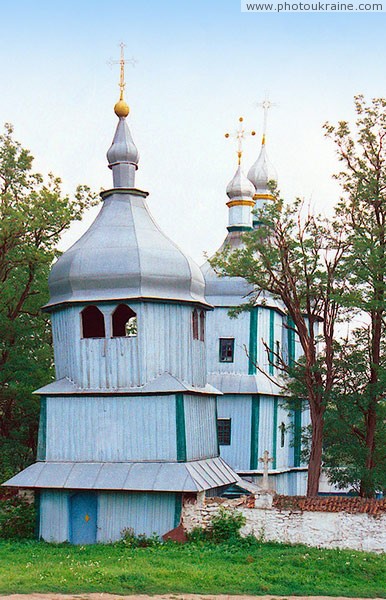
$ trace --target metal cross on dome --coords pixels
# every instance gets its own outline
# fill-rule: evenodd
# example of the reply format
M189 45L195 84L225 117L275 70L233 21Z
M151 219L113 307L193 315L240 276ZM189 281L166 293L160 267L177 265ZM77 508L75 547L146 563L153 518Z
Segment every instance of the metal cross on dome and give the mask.
M119 84L121 94L121 98L123 98L124 88L125 90L125 85L124 68L125 64L131 64L134 68L138 61L136 58L132 57L126 60L124 54L124 49L126 46L122 41L119 45L120 49L120 59L118 60L110 59L107 63L111 66L118 64L120 65L120 79Z
M243 151L242 143L245 138L246 131L243 126L243 121L244 121L243 117L239 117L239 124L238 129L231 133L226 133L225 135L226 139L231 137L237 139L237 147L238 165L242 164L241 163L241 159ZM251 135L253 136L255 135L255 131L251 131Z
M271 108L277 106L277 104L270 101L267 92L263 101L256 104L256 106L262 108L263 110L264 117L263 118L263 130L262 143L265 144L266 133L267 127L268 113Z

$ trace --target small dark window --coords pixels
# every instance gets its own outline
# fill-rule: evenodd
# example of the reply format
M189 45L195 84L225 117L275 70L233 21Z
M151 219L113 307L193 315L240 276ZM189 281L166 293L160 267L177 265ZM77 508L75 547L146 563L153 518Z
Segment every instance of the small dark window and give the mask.
M231 421L230 417L225 419L217 419L218 445L231 445Z
M193 335L193 339L197 340L199 339L198 324L198 313L197 309L194 309L192 313L192 325Z
M124 304L120 304L113 313L112 318L112 337L133 337L137 335L137 317L135 312L131 308Z
M285 444L285 437L286 427L284 422L283 421L279 427L280 433L280 447L283 448Z
M95 306L89 306L82 310L81 314L82 324L82 338L101 338L105 337L105 329L104 316L102 312Z
M219 362L234 362L234 338L220 338L219 343Z
M200 315L200 338L198 338L202 341L205 341L205 314L204 310L201 310Z
M276 353L275 362L276 366L280 366L280 360L281 356L280 351L281 353L280 341L277 340L276 343Z

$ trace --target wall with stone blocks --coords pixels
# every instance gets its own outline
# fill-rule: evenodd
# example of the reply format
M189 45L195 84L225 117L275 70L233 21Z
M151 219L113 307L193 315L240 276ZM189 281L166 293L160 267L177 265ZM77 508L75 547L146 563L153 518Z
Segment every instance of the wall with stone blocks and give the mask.
M328 548L341 548L381 553L386 551L386 514L370 515L366 513L329 512L279 510L275 508L265 509L247 507L246 502L239 499L220 502L222 506L242 512L246 519L246 524L241 531L242 535L252 534L266 541L273 541L294 544L304 544L310 546ZM205 499L202 495L196 502L186 501L183 506L182 521L184 528L188 531L198 526L206 527L210 522L212 516L218 511L220 503L211 499Z

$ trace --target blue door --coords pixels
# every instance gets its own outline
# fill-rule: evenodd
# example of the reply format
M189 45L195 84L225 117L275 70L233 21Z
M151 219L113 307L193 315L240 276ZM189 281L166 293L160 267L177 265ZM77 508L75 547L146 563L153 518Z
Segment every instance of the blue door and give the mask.
M97 495L93 492L80 492L70 496L70 543L79 545L96 543L97 539Z

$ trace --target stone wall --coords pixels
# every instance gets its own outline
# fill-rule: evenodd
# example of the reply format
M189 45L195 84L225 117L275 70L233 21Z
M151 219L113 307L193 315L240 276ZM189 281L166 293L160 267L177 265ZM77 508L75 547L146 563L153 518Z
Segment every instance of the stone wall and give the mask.
M187 532L198 526L207 527L212 517L218 510L220 505L242 512L246 519L246 523L241 531L242 535L252 534L256 537L263 540L294 544L305 544L311 546L327 548L342 548L380 553L386 551L386 512L379 512L372 514L365 512L357 512L317 510L284 509L276 508L274 502L272 508L255 508L255 502L253 497L234 500L228 500L208 498L201 494L195 503L192 498L187 498L184 502L182 514L182 524ZM265 506L270 504L266 501Z

